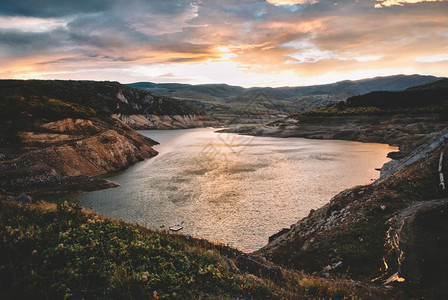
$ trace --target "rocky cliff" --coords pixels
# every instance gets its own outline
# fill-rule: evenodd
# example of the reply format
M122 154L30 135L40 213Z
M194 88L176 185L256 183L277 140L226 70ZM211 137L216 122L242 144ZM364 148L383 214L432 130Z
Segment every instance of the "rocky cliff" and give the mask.
M122 90L119 90L116 96L121 102L133 107L138 114L126 114L118 113L113 115L129 126L134 129L178 129L193 128L211 126L219 126L221 123L214 118L204 115L199 110L194 110L185 103L180 102L176 100L165 97L157 96L147 93L143 97L139 93L144 93L134 90L132 94L125 96ZM165 108L169 101L177 101L177 105L183 104L180 108L178 107Z
M116 186L116 184L105 180L92 177L123 169L136 162L158 154L151 146L158 143L137 133L117 119L111 119L107 122L99 119L83 119L68 118L48 123L42 120L34 120L33 126L28 126L29 131L20 131L16 134L20 142L14 147L3 148L3 158L0 162L0 184L5 192L13 194L26 193L38 193L60 191L68 191L93 190Z
M137 115L127 115L118 114L113 115L132 128L141 130L146 129L182 129L204 127L212 127L221 126L222 124L220 121L209 116L201 115L145 115L141 114Z

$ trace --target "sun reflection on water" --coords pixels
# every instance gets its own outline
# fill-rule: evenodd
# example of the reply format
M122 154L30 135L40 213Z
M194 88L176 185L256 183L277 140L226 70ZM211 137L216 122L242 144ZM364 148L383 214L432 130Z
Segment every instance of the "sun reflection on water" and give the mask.
M120 188L78 195L85 207L92 205L95 210L107 216L148 225L154 228L167 227L184 219L184 233L232 245L244 251L253 251L265 245L269 236L296 222L310 211L323 205L335 194L346 188L361 184L367 184L380 175L374 169L380 167L386 160L386 154L396 148L378 144L367 144L339 141L310 140L295 138L285 139L231 135L225 136L214 133L212 129L196 129L173 131L144 131L142 133L162 143L156 149L161 153L154 158L137 164L125 171L113 175L108 178L120 184Z

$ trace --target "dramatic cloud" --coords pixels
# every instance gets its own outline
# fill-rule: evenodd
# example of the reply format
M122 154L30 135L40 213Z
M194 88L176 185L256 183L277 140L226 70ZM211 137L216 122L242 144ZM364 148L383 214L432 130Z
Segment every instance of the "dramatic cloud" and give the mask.
M402 5L410 3L429 2L437 2L442 0L387 0L380 3L375 5L376 8L387 7L395 5L399 5L404 6Z
M382 1L360 0L356 1L312 0L226 0L189 1L185 0L82 0L66 2L47 0L37 2L30 0L13 1L5 0L0 3L0 78L45 78L115 80L126 82L153 80L159 82L222 82L247 86L260 85L299 85L400 73L420 73L446 76L448 68L448 1L392 0Z

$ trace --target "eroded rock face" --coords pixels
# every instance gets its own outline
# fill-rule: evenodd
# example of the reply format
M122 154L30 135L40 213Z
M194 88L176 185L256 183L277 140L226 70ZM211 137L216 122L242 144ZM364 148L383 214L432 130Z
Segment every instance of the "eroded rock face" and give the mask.
M82 135L72 135L68 134L48 133L26 132L19 132L18 135L21 140L21 143L24 148L28 150L34 150L58 145L62 145L70 141L82 139Z
M39 130L44 129L48 132L20 132L19 136L26 152L15 159L0 162L0 183L3 189L11 193L50 191L53 190L64 191L92 190L116 186L117 185L102 179L90 177L104 174L114 171L124 169L134 163L158 154L152 147L156 142L139 134L118 120L113 120L109 123L98 120L65 119L59 121L41 124Z
M113 115L122 121L127 125L134 129L182 129L203 127L214 126L220 126L221 124L219 121L208 116L184 115L126 115L116 114L118 115Z
M60 133L80 133L93 134L98 133L102 130L99 126L95 126L91 120L66 118L66 119L60 120L43 124L41 127L50 131Z
M44 162L57 170L67 176L74 176L81 175L96 176L105 174L109 172L124 169L130 165L145 158L153 156L158 153L147 144L140 143L122 135L113 130L108 130L97 135L70 143L55 147L48 147L39 151L35 151L28 153L21 158L31 164L40 162Z

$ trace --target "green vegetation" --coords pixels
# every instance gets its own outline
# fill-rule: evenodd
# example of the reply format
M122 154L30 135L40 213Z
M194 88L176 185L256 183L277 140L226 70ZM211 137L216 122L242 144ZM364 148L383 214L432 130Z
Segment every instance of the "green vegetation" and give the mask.
M304 115L313 116L333 116L356 115L373 115L396 114L448 114L448 80L444 79L431 84L412 88L399 92L384 92L386 91L373 92L363 95L351 97L345 101L304 113Z
M7 146L20 145L20 140L17 135L18 131L30 129L35 127L33 123L37 119L44 119L52 121L67 118L79 118L88 119L98 115L94 109L74 103L66 102L56 99L43 96L4 96L2 99L0 96L0 140L3 146Z
M14 120L25 117L44 118L51 120L54 120L71 117L80 118L88 118L96 116L96 111L92 108L79 105L75 103L70 103L55 99L45 97L31 96L26 97L22 96L15 98L7 98L0 102L0 118L10 120Z
M75 203L66 202L58 205L56 210L43 207L34 208L24 205L1 204L1 234L2 243L0 247L1 261L0 271L1 299L34 298L120 298L180 298L196 296L237 296L250 297L270 294L266 287L241 280L231 273L225 260L215 251L192 247L165 233L151 232L143 228L128 225L82 212L81 207Z
M311 116L336 116L343 115L341 116L348 115L374 115L385 114L386 111L376 107L353 107L347 108L336 105L331 105L333 106L329 106L317 109L304 113L304 115Z
M232 262L239 251L228 247L180 235L171 235L166 232L154 232L142 227L127 224L123 222L104 218L96 214L83 211L77 202L65 202L57 205L44 202L36 204L22 204L4 200L0 202L0 282L0 298L5 299L40 298L73 299L105 299L180 298L249 298L326 298L339 299L356 298L355 293L364 298L373 292L378 293L377 289L360 285L356 289L350 282L338 281L329 281L319 278L308 277L301 273L284 270L282 281L273 281L238 272Z
M56 99L69 105L93 109L99 117L109 117L112 113L131 114L181 115L202 114L200 110L194 108L188 104L171 98L158 96L123 85L117 82L74 81L52 80L0 80L0 105L5 106L7 101L25 99ZM44 102L42 108L41 112L45 112L47 108L48 102ZM54 115L47 116L42 114L38 117L54 117Z

